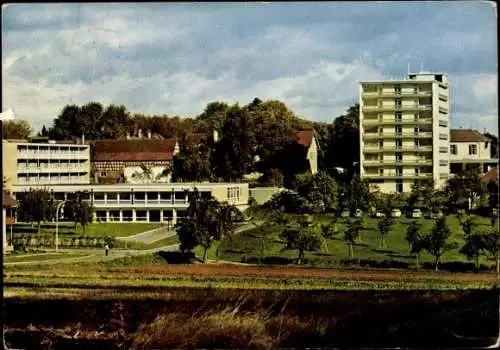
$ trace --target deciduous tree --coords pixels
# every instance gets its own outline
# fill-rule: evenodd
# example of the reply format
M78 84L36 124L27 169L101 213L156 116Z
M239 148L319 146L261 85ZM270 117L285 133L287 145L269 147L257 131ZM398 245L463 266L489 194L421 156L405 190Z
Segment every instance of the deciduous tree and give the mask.
M446 223L446 217L444 216L435 221L434 227L432 229L431 233L426 235L423 239L423 248L429 252L435 259L435 270L438 271L439 262L442 256L445 252L455 248L455 244L450 244L447 242L451 234L451 232L448 227Z
M25 120L8 120L3 122L2 129L2 135L3 139L29 139L33 132L33 130L29 123Z

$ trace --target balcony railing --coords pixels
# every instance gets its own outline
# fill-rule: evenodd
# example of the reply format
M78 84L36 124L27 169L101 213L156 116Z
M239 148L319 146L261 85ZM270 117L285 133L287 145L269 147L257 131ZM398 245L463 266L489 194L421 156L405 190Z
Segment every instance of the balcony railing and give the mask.
M401 147L391 146L386 146L382 147L376 146L366 146L362 149L364 153L371 153L390 152L392 153L396 151L409 152L432 152L432 146L418 146L420 147L412 146L405 146Z
M369 126L386 125L413 125L432 124L432 119L430 118L422 118L417 120L413 119L403 119L399 120L393 119L384 120L370 119L363 119L363 125Z
M18 158L39 159L85 159L89 158L89 152L59 152L37 151L18 151Z
M364 91L363 93L363 97L387 97L402 96L406 97L415 96L431 96L431 91L403 91L399 92L393 91L384 91L386 92L378 91Z
M432 165L432 160L407 160L405 159L401 161L395 160L367 160L363 162L363 166L368 166L366 167L373 166L396 165L407 166L419 166Z
M432 110L432 106L430 105L422 105L415 104L411 105L404 105L382 106L370 106L364 105L363 107L363 111L365 112L382 111L428 111Z
M427 178L432 177L432 173L408 174L397 175L396 173L390 173L381 175L377 174L366 173L365 172L364 177L368 179L423 179Z
M365 133L363 136L364 139L378 139L399 138L427 138L432 137L432 132L417 132L419 133L411 132L408 132L404 133Z

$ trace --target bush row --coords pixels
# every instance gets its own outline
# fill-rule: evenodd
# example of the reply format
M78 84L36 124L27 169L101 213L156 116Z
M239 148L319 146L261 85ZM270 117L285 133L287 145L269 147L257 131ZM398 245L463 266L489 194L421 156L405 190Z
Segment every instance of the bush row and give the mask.
M115 246L115 239L111 237L96 237L80 236L78 237L59 237L59 247L84 248L92 247L93 248L103 248L107 244L111 247ZM56 240L54 236L50 235L24 235L24 236L13 238L13 242L14 250L20 250L25 251L28 249L46 247L56 247Z

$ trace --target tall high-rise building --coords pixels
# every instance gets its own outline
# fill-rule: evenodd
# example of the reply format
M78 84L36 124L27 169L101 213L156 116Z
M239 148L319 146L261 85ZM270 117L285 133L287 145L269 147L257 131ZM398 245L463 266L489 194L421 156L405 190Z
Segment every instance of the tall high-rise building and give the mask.
M449 177L450 97L450 84L445 74L421 72L409 74L404 80L372 81L361 81L359 87L360 121L360 176L379 188L382 193L398 193L411 191L412 184L419 180L433 178L436 188L442 187Z

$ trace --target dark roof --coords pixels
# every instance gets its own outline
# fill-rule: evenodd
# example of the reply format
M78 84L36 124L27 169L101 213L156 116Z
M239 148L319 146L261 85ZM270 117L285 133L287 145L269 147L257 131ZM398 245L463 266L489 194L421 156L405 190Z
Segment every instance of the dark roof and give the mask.
M497 167L490 169L484 176L483 178L487 181L489 182L492 181L498 182L499 178L499 168Z
M92 161L153 161L172 160L177 142L175 139L162 140L148 139L143 139L139 140L136 139L132 140L99 140L93 141L92 154Z
M9 195L4 192L3 195L3 207L11 207L14 203L14 199Z
M453 142L476 142L489 141L489 138L488 138L479 132L475 130L469 129L453 129L451 130L450 131L450 141Z
M307 148L309 148L315 135L315 131L313 130L301 130L296 133L297 141L300 144Z

